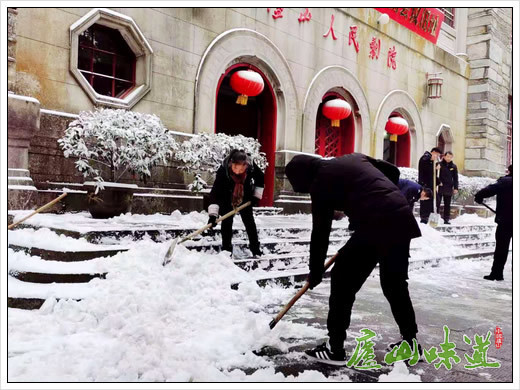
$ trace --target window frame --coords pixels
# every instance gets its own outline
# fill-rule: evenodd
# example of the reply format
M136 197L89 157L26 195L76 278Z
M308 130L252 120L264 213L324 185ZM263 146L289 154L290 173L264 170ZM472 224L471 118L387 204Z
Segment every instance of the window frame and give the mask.
M455 29L455 23L456 18L455 7L450 7L452 8L439 8L444 14L444 23L446 23L450 27Z
M70 59L69 70L75 78L80 86L95 105L117 108L130 109L138 102L151 90L153 50L147 40L131 17L108 9L96 8L89 12L70 26ZM89 79L96 75L94 71L90 76L82 73L86 71L78 68L80 52L79 36L94 24L117 30L136 58L135 66L132 70L133 86L124 91L126 92L116 97L101 94L95 91ZM106 75L98 73L99 77L110 78ZM119 79L123 82L129 82L125 79Z

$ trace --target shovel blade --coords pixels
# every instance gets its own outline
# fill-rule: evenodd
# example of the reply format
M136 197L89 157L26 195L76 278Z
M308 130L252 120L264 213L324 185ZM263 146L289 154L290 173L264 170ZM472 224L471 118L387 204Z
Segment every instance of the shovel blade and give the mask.
M440 218L440 214L435 213L431 213L429 217L429 225L434 228L438 226L439 224Z
M179 240L179 238L175 238L172 242L167 252L163 261L163 266L164 266L171 262L173 258L174 252L177 244Z

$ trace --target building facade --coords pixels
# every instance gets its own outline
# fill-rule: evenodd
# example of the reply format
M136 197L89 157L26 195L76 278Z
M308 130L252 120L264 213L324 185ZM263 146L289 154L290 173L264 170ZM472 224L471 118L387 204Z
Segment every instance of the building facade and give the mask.
M62 8L19 8L9 10L9 89L19 95L31 96L39 103L28 102L39 114L37 129L30 138L25 163L18 159L11 168L28 168L35 183L50 181L77 182L81 180L70 161L65 161L56 141L79 111L105 106L155 114L180 138L203 132L247 135L259 139L268 160L265 205L271 205L281 190L288 189L283 179L283 168L296 153L308 153L335 156L356 151L391 161L400 166L416 167L421 153L438 145L453 152L460 171L470 175L499 176L507 166L511 135L510 106L512 102L511 66L512 9L424 8L112 8L108 9ZM265 86L263 92L243 106L235 104L237 95L230 86L230 77L239 70L251 70L261 75ZM334 98L348 102L352 113L335 127L323 113L323 105ZM409 131L393 141L384 127L392 116L406 119ZM154 185L166 186L183 180L172 169L164 169L153 181ZM15 152L15 133L10 130L10 154Z

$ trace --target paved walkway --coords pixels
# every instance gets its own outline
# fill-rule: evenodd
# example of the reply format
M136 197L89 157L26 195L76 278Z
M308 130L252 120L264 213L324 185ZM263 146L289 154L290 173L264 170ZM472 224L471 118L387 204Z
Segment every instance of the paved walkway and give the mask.
M444 342L444 324L450 329L449 341L456 343L455 352L461 360L448 371L444 365L436 369L435 365L439 360L429 363L423 361L409 368L409 373L420 375L422 382L512 382L512 286L511 259L506 265L505 280L501 282L483 281L482 276L488 273L492 259L481 260L450 261L438 267L428 267L410 272L409 287L416 314L419 331L418 340L426 350L435 347L441 352L440 344ZM374 338L376 359L379 363L383 362L386 346L400 338L399 333L388 304L381 291L378 274L375 270L357 295L346 345L347 354L352 354L356 345L354 338L361 335L360 330L367 327L378 334ZM277 355L275 351L268 351L277 363L279 371L293 375L305 369L318 369L333 379L347 374L352 381L367 382L377 381L379 375L391 370L386 366L379 370L354 370L347 368L331 368L307 361L301 352L285 355ZM281 321L303 322L322 329L326 339L326 320L328 308L329 281L325 280L322 284L302 297ZM486 368L468 369L463 366L468 365L464 353L473 358L474 335L485 336L491 330L490 343L487 354L487 362L499 361L501 368ZM291 351L300 352L314 345L317 340L290 340L293 344ZM498 350L495 346L495 329L498 325L503 333L503 344ZM468 346L463 340L464 333L472 339ZM279 308L273 308L274 313Z

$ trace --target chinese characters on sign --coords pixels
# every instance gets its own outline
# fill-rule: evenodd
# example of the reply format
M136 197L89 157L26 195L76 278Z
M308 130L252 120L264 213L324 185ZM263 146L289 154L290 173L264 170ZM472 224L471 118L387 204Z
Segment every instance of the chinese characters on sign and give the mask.
M388 14L391 19L430 41L436 43L439 35L442 23L444 19L444 13L438 9L434 8L374 8L379 12Z
M373 37L371 42L370 43L370 49L369 58L374 59L378 59L379 57L381 46L381 42L379 38L375 39L377 38Z
M444 340L438 347L432 347L421 352L421 349L416 339L413 339L413 349L407 341L403 341L393 347L391 351L385 354L384 358L384 362L390 365L396 362L402 361L406 361L409 366L415 366L420 360L422 355L428 364L434 363L435 370L439 370L443 365L447 370L451 370L455 364L460 363L462 359L457 355L455 343L450 341L450 330L447 326L443 326ZM377 363L374 349L375 343L371 340L377 336L375 332L366 328L361 330L362 335L356 338L356 346L350 358L346 363L346 367L366 370L382 368L381 364ZM491 343L490 339L492 331L489 331L485 338L475 333L474 338L475 343L472 347L473 352L471 356L464 352L464 357L468 364L464 365L465 369L488 368L498 368L501 366L500 362L489 362L487 356L488 349ZM471 338L464 334L463 341L468 345L472 344Z
M335 40L338 38L335 35L333 27L334 19L334 15L331 15L331 21L329 29L326 34L323 34L323 37L327 37L330 32L334 41Z
M359 44L357 41L357 26L350 26L349 39L348 45L350 46L353 42L356 52L359 52Z
M387 67L390 67L395 70L396 68L396 50L394 45L391 49L390 47L388 51L387 63Z
M312 16L312 15L309 11L307 7L304 13L300 13L298 20L301 24L301 22L310 21Z

